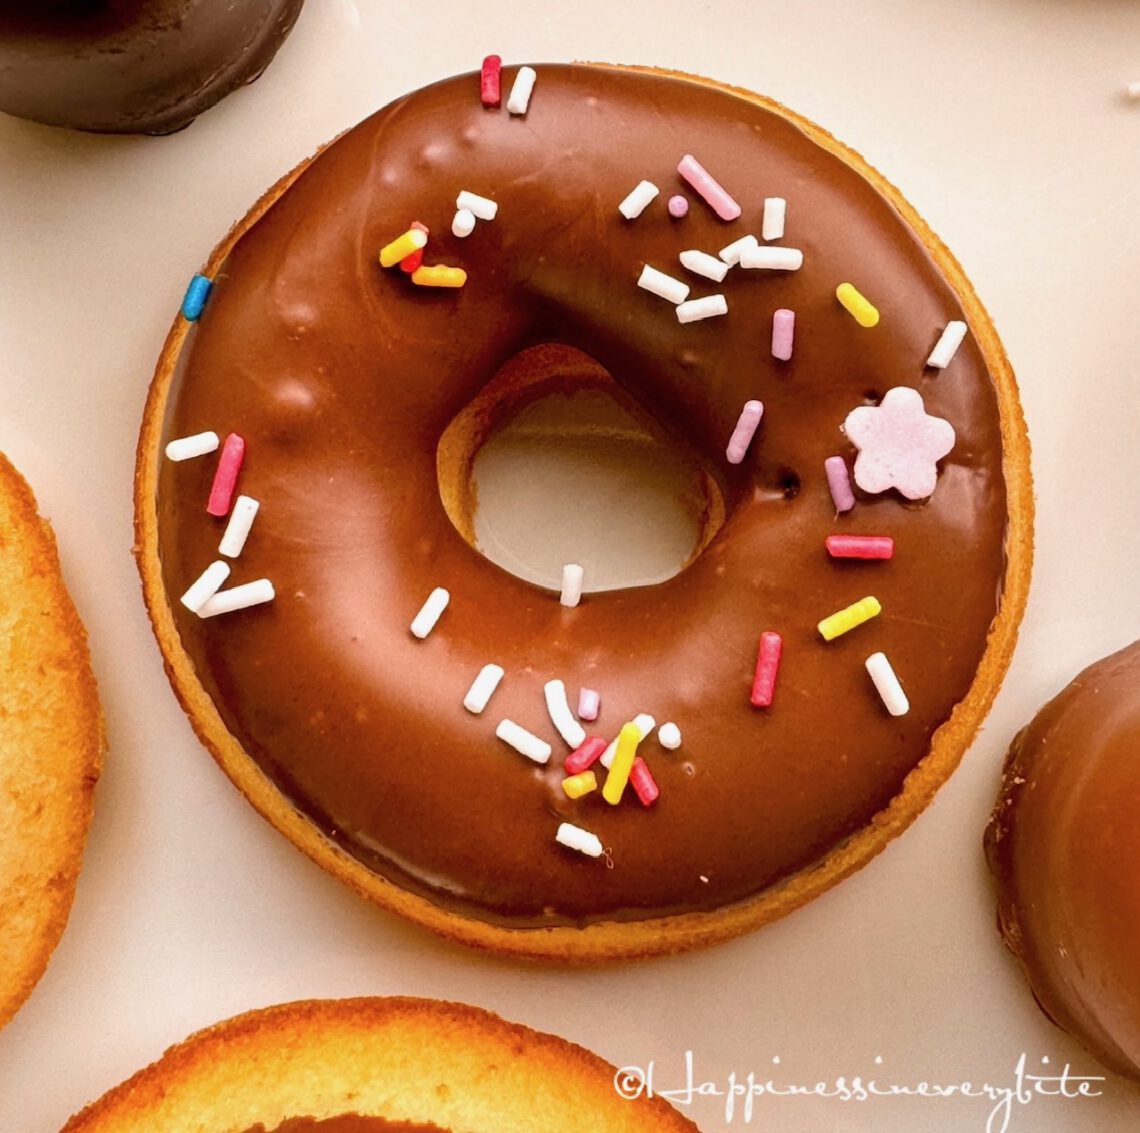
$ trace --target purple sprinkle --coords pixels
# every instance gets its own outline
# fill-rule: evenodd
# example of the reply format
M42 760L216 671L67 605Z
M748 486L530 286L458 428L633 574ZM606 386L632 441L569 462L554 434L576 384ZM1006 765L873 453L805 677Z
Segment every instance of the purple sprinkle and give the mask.
M580 720L591 722L597 719L600 707L600 695L597 691L583 687L580 691L577 714Z
M837 512L844 513L852 509L856 503L845 460L839 456L833 456L825 459L825 469L830 490Z
M678 219L686 216L689 210L689 201L685 196L678 194L670 198L667 205L670 216Z
M783 361L788 361L792 357L795 317L794 311L787 309L779 309L774 312L773 318L771 351L774 358Z

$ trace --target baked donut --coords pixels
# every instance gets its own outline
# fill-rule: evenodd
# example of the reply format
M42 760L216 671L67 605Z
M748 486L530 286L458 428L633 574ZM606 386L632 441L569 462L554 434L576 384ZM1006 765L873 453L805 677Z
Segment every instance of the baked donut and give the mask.
M72 903L105 745L102 718L83 628L61 576L55 541L48 523L39 516L31 490L7 459L0 455L0 832L0 1027L11 1019L39 980L64 929Z
M165 134L181 129L233 90L257 77L272 59L299 14L303 0L111 0L0 0L0 111L48 124L98 132Z
M1118 1073L1140 1081L1140 896L1135 865L1140 858L1140 825L1135 812L1140 793L1140 642L1088 667L1044 707L1016 737L1006 760L1000 793L985 834L986 857L997 887L999 928L1007 946L1018 959L1038 1004L1057 1025L1070 1033L1102 1063Z
M990 321L954 260L893 188L824 131L763 98L697 79L629 68L541 66L524 113L511 113L525 70L500 72L499 105L484 105L478 75L449 79L397 101L355 128L275 186L214 252L168 338L145 411L136 476L137 549L146 598L173 685L204 742L255 807L319 863L378 903L464 942L529 956L589 960L673 951L725 939L786 913L861 866L911 822L956 765L990 703L1009 659L1026 594L1031 542L1028 451L1011 371ZM662 584L589 595L575 607L489 563L471 543L469 465L485 433L536 390L597 379L599 373L707 472L706 531L685 570ZM225 594L192 611L216 585L236 473L239 495L261 506ZM760 243L764 197L786 201L785 239ZM583 765L631 723L612 772L595 771L593 791ZM934 346L963 321L971 329L944 370L926 364ZM583 728L569 709L579 687L601 692L601 716ZM879 671L889 710L863 664L881 653L909 697ZM824 540L845 535L832 549L896 556L871 562L832 557ZM569 766L587 777L563 787L565 754L592 733ZM684 304L646 265L701 296ZM677 259L714 273L741 259L720 284L688 270ZM697 149L706 179L681 157Z
M454 1003L414 998L360 998L294 1003L251 1012L199 1032L69 1120L64 1133L305 1133L415 1133L454 1130L458 1133L504 1133L538 1128L551 1133L683 1133L697 1128L663 1100L626 1088L614 1066L566 1040L506 1021L482 1009Z

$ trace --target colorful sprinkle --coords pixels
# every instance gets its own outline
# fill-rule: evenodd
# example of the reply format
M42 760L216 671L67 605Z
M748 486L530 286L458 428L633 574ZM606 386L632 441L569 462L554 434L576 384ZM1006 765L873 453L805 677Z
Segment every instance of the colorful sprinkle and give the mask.
M232 503L240 470L244 459L245 445L243 438L232 432L227 436L223 445L207 503L207 513L213 516L220 517L227 515Z
M180 601L191 612L198 613L201 608L210 598L214 596L229 576L231 570L230 565L220 560L211 563L181 597Z
M563 779L561 785L564 792L570 799L576 800L597 789L597 780L594 771L587 770Z
M739 264L741 256L744 251L758 247L759 243L755 235L748 234L722 248L718 254L721 259L731 266Z
M771 706L782 653L783 638L778 632L766 631L761 634L759 644L757 662L751 692L751 703L754 707L763 708Z
M637 747L643 736L637 724L631 722L623 725L617 739L615 755L602 790L602 796L609 805L618 805L626 787L637 751Z
M262 578L215 594L204 603L198 611L200 617L207 618L252 607L272 601L275 597L275 590L270 580Z
M648 180L642 180L622 201L618 207L619 213L628 220L636 219L660 193L658 187Z
M744 269L754 269L788 271L796 271L802 267L804 259L802 250L783 246L758 245L754 248L746 248L742 251L739 261L740 267Z
M487 221L493 221L497 215L498 203L491 199L467 190L463 190L458 193L456 200L456 208L460 210L465 209L471 212L478 220Z
M851 484L850 477L845 460L840 456L833 456L825 459L825 470L832 498L837 512L844 513L852 509L856 501Z
M763 404L755 399L745 403L730 439L726 448L726 459L731 464L736 465L742 462L763 417Z
M680 303L676 309L678 321L684 324L726 314L728 310L727 301L724 295L719 293Z
M718 258L699 250L692 249L680 252L679 260L685 268L699 275L717 282L723 281L730 265Z
M889 714L895 717L905 715L909 710L909 702L891 665L884 653L878 651L866 659L865 666Z
M507 103L508 112L512 115L526 115L537 77L535 70L528 66L522 66L517 73Z
M217 432L207 431L170 441L166 446L165 451L167 458L174 462L178 462L208 454L218 448L220 442Z
M412 273L410 278L414 284L422 286L446 288L460 288L466 283L467 277L466 271L460 268L440 265L422 266Z
M576 749L586 741L586 732L574 717L569 706L564 682L558 678L547 682L544 686L544 693L548 714L557 731L571 749Z
M685 154L678 164L677 171L708 204L723 221L733 221L741 215L741 207L691 154Z
M603 855L604 849L600 839L594 834L584 829L567 822L563 822L559 825L555 838L558 843L569 848L591 857L597 858Z
M187 288L181 307L181 314L189 321L197 321L201 316L213 286L213 281L201 274L194 274Z
M953 359L967 332L967 324L959 320L953 320L947 324L926 362L927 367L939 369L945 369Z
M636 716L632 722L638 729L640 740L643 740L654 731L656 724L655 718L647 713L641 713ZM601 765L608 769L612 767L616 753L618 740L614 739L606 748L600 758Z
M473 714L478 715L483 712L504 676L504 669L499 665L491 663L483 666L479 673L471 685L463 701L464 708Z
M451 230L453 235L461 239L465 238L473 232L476 225L476 217L469 209L463 208L456 211L452 221Z
M645 760L640 756L636 756L633 761L629 776L629 781L642 805L649 808L659 797L660 791Z
M659 727L658 732L658 740L662 747L668 750L676 750L681 746L682 740L681 732L678 726L672 722L666 722Z
M520 753L536 763L545 764L549 761L552 751L551 745L542 740L518 724L508 719L502 719L496 729L496 737L503 741Z
M600 759L607 747L606 741L602 737L592 736L588 738L565 759L564 770L571 775L581 773L590 767Z
M690 291L689 285L677 279L646 264L643 268L637 283L639 287L676 305L683 304Z
M449 591L441 587L436 587L430 594L410 625L410 632L418 639L424 639L431 633L450 601Z
M773 357L781 361L787 361L791 359L794 341L795 313L789 309L777 309L773 315L771 346L771 352Z
M481 99L483 106L493 108L501 105L501 57L497 55L487 55L482 62L480 86Z
M843 282L836 288L836 297L841 304L855 319L858 324L865 328L871 328L877 325L880 318L879 312L850 282Z
M560 598L561 605L568 608L576 607L581 601L584 579L584 568L579 564L571 563L563 565Z
M892 537L885 536L835 535L825 538L825 546L830 557L845 559L880 560L892 559L894 552L894 541Z
M762 227L762 236L765 241L783 238L785 229L786 207L786 199L777 197L764 199Z
M220 554L228 558L237 558L244 548L260 505L258 501L248 496L239 495L234 502L233 509L218 548Z
M688 213L689 209L689 202L687 198L679 193L670 197L667 206L668 211L670 216L676 219L684 218Z
M831 641L873 618L881 612L881 605L875 597L868 596L822 620L818 625L819 632L826 641Z
M580 689L577 714L580 720L592 722L597 719L600 709L600 692L584 687Z
M398 264L402 260L416 251L424 248L427 242L427 233L417 228L410 228L381 249L379 255L379 261L382 267L388 268Z
M424 256L424 248L421 247L403 258L399 264L401 271L409 275L413 273L421 266ZM428 227L417 221L413 221L410 228L423 233L426 239L430 234Z

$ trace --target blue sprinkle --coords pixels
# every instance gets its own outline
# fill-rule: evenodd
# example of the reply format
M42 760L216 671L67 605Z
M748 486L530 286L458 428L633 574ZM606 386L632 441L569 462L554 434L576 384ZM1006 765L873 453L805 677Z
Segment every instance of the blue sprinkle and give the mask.
M195 274L190 282L186 291L181 310L182 315L189 321L197 321L201 315L213 285L212 281L201 274Z

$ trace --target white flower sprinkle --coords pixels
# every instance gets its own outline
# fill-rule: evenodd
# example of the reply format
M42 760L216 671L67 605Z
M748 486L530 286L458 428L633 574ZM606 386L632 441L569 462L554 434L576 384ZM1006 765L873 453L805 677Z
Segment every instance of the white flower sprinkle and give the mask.
M502 719L496 729L496 736L524 756L539 764L547 764L552 753L552 746L511 720Z
M450 594L446 589L437 587L431 593L420 610L412 621L410 628L412 634L419 639L424 639L431 633L450 600Z

